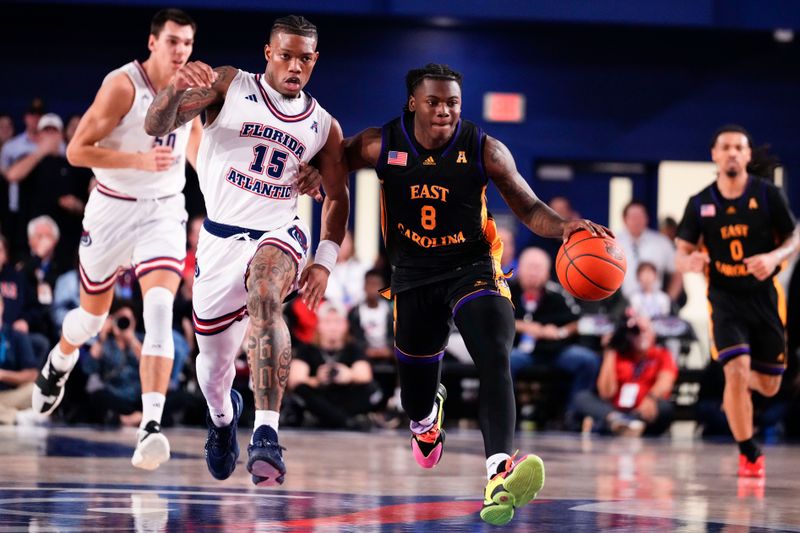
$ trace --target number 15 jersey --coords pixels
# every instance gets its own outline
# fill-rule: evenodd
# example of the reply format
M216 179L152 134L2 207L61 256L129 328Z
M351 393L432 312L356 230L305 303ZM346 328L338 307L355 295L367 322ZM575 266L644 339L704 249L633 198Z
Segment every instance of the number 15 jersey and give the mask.
M198 153L198 178L209 218L218 223L265 231L281 227L295 217L298 195L295 184L299 164L303 161L308 162L321 150L327 140L332 117L310 96L303 91L304 110L296 115L286 115L280 111L281 105L275 102L277 93L269 87L261 74L252 74L240 70L231 82L222 107L214 122L204 127L204 133Z

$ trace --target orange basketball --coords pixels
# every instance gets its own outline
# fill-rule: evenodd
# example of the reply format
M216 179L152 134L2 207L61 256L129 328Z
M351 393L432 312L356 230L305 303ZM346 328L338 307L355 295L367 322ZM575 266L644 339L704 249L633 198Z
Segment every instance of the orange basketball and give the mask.
M567 242L561 245L556 258L556 270L559 281L568 292L579 299L592 301L607 298L619 289L622 284L626 270L626 259L623 251L613 238L593 236L587 230L579 230L571 235Z

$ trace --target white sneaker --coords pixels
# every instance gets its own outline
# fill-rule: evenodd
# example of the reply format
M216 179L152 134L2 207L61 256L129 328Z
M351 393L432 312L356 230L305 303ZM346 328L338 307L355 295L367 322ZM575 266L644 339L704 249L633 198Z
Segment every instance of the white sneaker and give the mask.
M48 425L50 420L48 416L37 412L33 408L28 408L17 412L15 416L15 421L16 425L29 427L36 426L44 426Z
M49 415L57 408L63 399L65 390L64 386L72 369L65 372L59 371L54 368L51 363L52 350L35 381L32 396L32 410L43 415ZM77 363L77 356L74 361Z
M137 431L137 437L138 443L131 460L132 466L146 470L154 470L170 458L170 448L168 440L161 432L160 424L151 419L144 428Z

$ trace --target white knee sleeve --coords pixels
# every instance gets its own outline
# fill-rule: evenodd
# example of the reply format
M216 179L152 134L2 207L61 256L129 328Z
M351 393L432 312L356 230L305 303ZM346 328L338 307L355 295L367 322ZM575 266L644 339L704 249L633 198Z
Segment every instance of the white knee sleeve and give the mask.
M81 346L100 332L108 314L96 315L91 314L79 307L68 312L62 324L62 334L65 340L71 344L77 346Z
M142 349L142 355L159 356L174 359L174 342L172 334L172 323L174 295L169 290L163 287L157 286L149 289L143 297L143 314L145 333Z

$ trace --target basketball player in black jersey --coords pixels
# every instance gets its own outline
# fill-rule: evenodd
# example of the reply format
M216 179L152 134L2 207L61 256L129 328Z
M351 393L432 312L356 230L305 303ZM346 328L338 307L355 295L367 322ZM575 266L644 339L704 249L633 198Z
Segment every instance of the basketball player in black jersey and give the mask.
M516 216L538 235L565 239L578 228L605 235L606 229L586 220L566 221L538 199L519 172L507 147L470 122L461 119L461 75L443 65L431 64L408 72L406 79L408 95L404 114L380 128L370 128L345 141L349 170L375 167L381 183L382 233L392 266L391 294L395 307L395 341L403 407L411 419L413 456L425 469L435 466L441 457L445 435L442 426L445 390L440 384L441 362L449 332L449 320L453 317L481 376L479 418L484 440L488 481L481 518L492 524L507 524L516 509L533 499L544 484L544 466L539 456L512 457L516 410L508 360L515 329L509 290L499 263L503 248L494 222L486 207L486 186L493 181Z
M774 278L783 262L796 250L799 241L794 218L783 195L772 183L748 173L748 165L752 160L751 137L741 126L732 125L719 128L712 140L711 155L718 168L717 180L690 199L678 230L676 264L680 272L706 272L709 281L708 296L711 310L712 356L724 365L725 382L723 408L740 450L738 476L761 478L765 476L764 458L753 438L753 407L750 391L754 390L769 398L778 392L787 357L784 325L785 305L782 291Z

